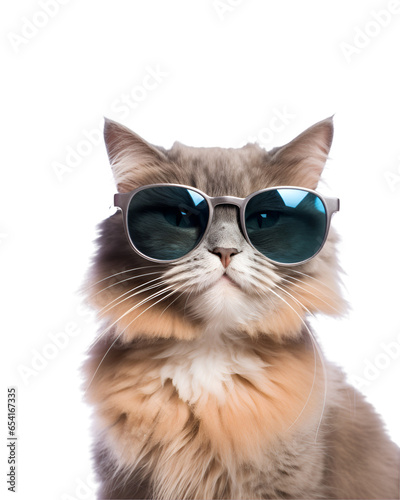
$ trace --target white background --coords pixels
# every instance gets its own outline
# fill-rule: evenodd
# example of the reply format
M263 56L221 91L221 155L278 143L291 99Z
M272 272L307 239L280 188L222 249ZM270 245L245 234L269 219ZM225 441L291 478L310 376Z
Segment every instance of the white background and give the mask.
M347 274L342 277L352 310L343 320L318 318L313 322L328 358L341 365L383 416L393 439L400 444L399 378L400 340L399 296L400 130L400 7L397 1L263 1L259 0L149 1L112 1L22 0L10 4L4 1L1 8L1 194L0 230L2 369L2 471L6 460L6 387L18 386L19 484L18 498L53 499L92 498L94 489L90 473L89 411L81 401L79 368L97 329L88 311L79 307L80 298L76 295L94 248L95 225L108 215L114 189L105 149L98 132L103 115L122 122L153 143L169 147L175 139L189 145L238 147L255 138L268 148L283 144L315 122L335 113L335 139L320 192L341 198L341 211L334 216L334 225L341 234L340 261ZM57 350L51 336L69 329L67 345ZM122 111L121 100L133 93L133 108ZM276 113L287 115L278 130L272 130ZM38 352L43 365L23 378L21 372L39 363ZM4 471L0 485L2 497L6 488ZM71 161L71 149L82 154ZM60 175L59 163L70 169ZM382 342L393 347L386 355ZM156 70L159 81L148 77ZM94 144L86 143L85 130Z

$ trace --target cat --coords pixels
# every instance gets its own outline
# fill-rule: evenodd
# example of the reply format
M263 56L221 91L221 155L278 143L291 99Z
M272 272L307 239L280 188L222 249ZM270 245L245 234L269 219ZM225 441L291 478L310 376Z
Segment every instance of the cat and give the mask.
M240 226L238 206L220 204L214 208L211 223L199 244L185 255L164 262L156 251L165 251L162 239L153 249L155 257L146 258L131 242L120 210L100 224L97 248L85 285L87 299L102 321L102 328L85 361L85 396L94 411L94 460L100 486L98 499L196 499L347 498L358 499L399 498L399 448L388 438L381 419L363 396L347 383L341 370L325 358L306 319L317 311L339 317L347 307L340 294L339 270L335 249L338 238L333 227L319 253L297 265L277 263L254 248ZM150 144L121 124L105 119L104 138L119 196L150 184L184 185L212 197L245 198L252 193L276 186L296 186L314 193L328 157L333 137L333 119L329 118L313 125L287 144L268 151L253 143L238 149L188 147L177 142L168 150ZM154 228L143 223L142 244L157 237ZM177 227L183 215L172 221Z

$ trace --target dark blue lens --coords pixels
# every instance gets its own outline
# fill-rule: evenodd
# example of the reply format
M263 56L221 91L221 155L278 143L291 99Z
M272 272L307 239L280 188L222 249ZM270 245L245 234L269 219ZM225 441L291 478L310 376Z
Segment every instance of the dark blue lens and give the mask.
M250 199L245 209L245 223L248 236L254 247L267 257L279 263L288 264L299 263L312 257L320 250L325 238L327 226L327 216L324 202L315 194L298 188L282 188L259 193Z
M148 257L160 260L172 260L182 257L196 247L204 234L209 218L209 207L204 197L198 192L184 187L168 186L157 186L140 190L132 197L128 209L128 229L130 237L135 247L142 253Z

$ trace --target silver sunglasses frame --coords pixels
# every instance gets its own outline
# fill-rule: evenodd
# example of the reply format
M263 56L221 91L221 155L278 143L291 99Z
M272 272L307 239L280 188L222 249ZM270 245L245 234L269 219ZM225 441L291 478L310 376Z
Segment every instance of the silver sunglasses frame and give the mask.
M340 210L340 199L333 197L325 197L313 190L297 186L275 186L259 190L252 193L245 198L241 198L232 196L225 196L211 197L200 190L194 187L186 185L169 183L159 183L141 186L134 190L126 193L116 193L114 196L114 206L122 211L125 233L132 248L137 254L149 261L160 263L167 263L176 262L189 255L197 249L204 240L211 226L215 207L221 205L232 205L238 207L240 212L240 228L246 240L253 249L266 259L276 265L287 267L292 267L300 265L314 258L322 249L326 241L330 227L332 215ZM299 262L293 263L282 263L269 258L259 251L251 242L248 236L245 224L245 210L248 203L254 196L264 192L272 191L280 189L297 189L311 193L317 196L323 203L326 213L326 224L325 235L318 251L309 258ZM209 206L209 216L207 225L201 238L195 247L181 257L174 259L167 260L155 259L144 254L136 248L129 234L128 227L128 211L129 205L133 197L139 192L146 189L157 187L179 187L192 190L203 196Z

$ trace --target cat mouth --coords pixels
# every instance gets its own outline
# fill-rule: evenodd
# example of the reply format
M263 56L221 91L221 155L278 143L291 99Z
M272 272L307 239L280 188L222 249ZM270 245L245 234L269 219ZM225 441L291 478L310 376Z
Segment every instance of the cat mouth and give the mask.
M240 288L239 284L235 281L229 276L225 273L219 278L220 279L216 282L219 283L228 284L237 288Z

